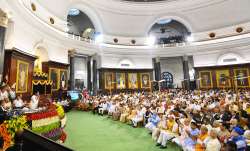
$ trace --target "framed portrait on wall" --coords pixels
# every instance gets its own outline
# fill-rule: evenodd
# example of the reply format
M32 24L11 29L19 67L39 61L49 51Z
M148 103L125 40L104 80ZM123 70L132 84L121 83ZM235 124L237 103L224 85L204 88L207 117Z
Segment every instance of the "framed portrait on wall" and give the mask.
M231 83L230 74L229 70L218 70L216 71L216 75L217 87L220 88L227 88L231 87Z
M141 88L150 88L150 74L148 73L143 73L139 74L142 76L140 76L141 82Z
M138 87L137 73L128 73L128 88L131 89L137 89Z
M116 85L117 89L125 89L126 88L125 77L125 73L116 73Z
M247 68L241 68L237 69L234 69L235 82L236 82L237 87L243 87L241 88L249 87L249 73Z
M60 77L59 73L59 69L55 68L49 68L49 80L52 81L52 90L58 90L59 88L59 75Z
M28 75L29 63L23 61L17 60L17 66L16 81L16 92L19 93L25 93L27 92L28 80Z
M59 82L60 88L63 88L61 89L66 90L68 86L67 83L68 85L68 81L67 70L64 70L60 69L60 82L59 80L60 84Z
M212 76L212 72L210 71L201 71L199 72L200 84L200 88L212 88L213 86Z
M105 77L104 75L105 79L105 89L114 89L113 78L114 80L113 73L109 72L105 72Z

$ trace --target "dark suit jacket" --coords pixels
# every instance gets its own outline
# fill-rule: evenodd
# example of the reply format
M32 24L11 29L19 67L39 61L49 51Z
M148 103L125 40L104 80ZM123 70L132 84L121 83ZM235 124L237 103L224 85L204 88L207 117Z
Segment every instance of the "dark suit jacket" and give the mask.
M1 106L0 107L0 125L6 118L6 111L3 110Z

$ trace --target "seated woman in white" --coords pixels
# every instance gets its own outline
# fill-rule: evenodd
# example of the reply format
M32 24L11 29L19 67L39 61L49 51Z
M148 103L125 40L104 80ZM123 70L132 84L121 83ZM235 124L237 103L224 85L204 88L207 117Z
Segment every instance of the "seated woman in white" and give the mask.
M24 103L20 95L18 95L16 99L15 99L13 103L14 103L14 107L16 108L20 108L24 107Z

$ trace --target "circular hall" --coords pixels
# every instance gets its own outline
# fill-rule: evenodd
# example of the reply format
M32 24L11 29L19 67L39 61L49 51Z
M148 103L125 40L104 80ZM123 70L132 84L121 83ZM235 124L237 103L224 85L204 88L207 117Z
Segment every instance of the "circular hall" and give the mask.
M162 151L250 151L250 0L244 0L0 0L0 151Z

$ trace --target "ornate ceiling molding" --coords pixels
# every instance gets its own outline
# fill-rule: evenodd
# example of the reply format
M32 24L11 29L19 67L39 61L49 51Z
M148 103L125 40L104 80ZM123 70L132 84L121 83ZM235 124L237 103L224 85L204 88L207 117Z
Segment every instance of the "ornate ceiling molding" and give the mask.
M0 26L7 28L8 24L8 17L7 13L5 13L0 7Z

